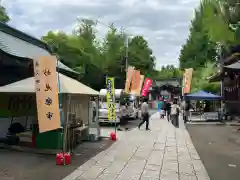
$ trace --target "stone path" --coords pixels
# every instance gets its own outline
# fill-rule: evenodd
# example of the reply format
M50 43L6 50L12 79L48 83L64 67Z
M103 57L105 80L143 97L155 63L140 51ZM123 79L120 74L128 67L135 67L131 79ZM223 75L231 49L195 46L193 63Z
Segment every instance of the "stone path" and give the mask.
M145 131L143 126L141 130L136 129L129 131L120 134L118 141L108 149L100 153L88 161L63 180L210 180L210 179L191 140L189 135L182 123L180 124L180 128L177 129L165 120L159 120L159 114L156 113L151 117L150 124L151 131Z

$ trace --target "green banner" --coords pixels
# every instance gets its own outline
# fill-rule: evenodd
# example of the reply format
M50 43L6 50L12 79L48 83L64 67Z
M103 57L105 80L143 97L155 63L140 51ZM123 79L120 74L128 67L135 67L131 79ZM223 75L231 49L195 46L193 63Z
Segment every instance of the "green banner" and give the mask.
M0 105L0 117L10 117L14 116L14 117L35 115L36 113L36 103L35 96L33 95L23 95L15 94L17 95L0 94L0 100L1 98Z

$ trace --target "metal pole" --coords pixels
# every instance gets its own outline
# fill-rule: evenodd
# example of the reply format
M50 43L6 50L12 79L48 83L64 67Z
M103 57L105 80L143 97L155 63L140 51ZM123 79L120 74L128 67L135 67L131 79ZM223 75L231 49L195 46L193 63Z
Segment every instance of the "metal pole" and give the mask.
M128 37L125 33L125 45L124 43L125 47L125 66L126 70L125 68L126 72L126 76L127 76L128 66L128 42L129 44L128 39Z
M218 43L217 48L217 53L219 57L220 61L220 77L223 72L223 67L222 52L222 47L220 43ZM224 85L223 80L221 77L220 87L221 85L220 89L221 87L221 91L220 94L221 92L221 97L225 96L224 95Z
M65 142L64 142L65 140L64 135L65 137L64 131L65 127L64 120L63 105L62 106L63 100L63 94L61 94L61 89L60 76L59 59L59 58L56 54L57 60L57 70L58 86L58 91L59 105L60 117L60 121L63 126L62 130L63 136L62 149L64 164L65 166L65 156L64 158L65 150ZM58 43L58 49L60 45Z

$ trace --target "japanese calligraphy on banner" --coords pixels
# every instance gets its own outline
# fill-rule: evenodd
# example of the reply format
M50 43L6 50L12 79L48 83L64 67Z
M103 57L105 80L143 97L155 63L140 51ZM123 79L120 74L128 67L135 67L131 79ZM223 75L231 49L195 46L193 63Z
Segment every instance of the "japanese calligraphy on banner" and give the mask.
M108 120L116 120L116 112L115 95L114 80L115 79L111 77L107 77L106 80L106 86L107 92L106 96L108 109Z
M132 79L132 76L134 72L134 67L129 67L127 73L127 75L125 85L125 91L124 89L125 93L129 93L130 92L130 88Z
M53 56L43 56L34 60L35 85L36 89L36 97L37 109L38 117L39 131L40 133L53 130L60 128L60 115L59 111L58 90L58 81L56 69L56 58Z
M133 70L132 76L131 80L132 78L131 83L131 89L130 93L136 95L137 93L138 88L139 90L140 83L140 79L141 81L140 76L140 71L136 70Z
M144 84L143 88L142 89L142 96L147 96L147 94L149 90L149 89L152 85L152 79L148 78L146 78Z
M183 87L183 92L184 94L189 93L190 93L191 87L191 83L193 71L193 68L187 68L189 69L185 69L185 71L183 79L183 84L184 82Z

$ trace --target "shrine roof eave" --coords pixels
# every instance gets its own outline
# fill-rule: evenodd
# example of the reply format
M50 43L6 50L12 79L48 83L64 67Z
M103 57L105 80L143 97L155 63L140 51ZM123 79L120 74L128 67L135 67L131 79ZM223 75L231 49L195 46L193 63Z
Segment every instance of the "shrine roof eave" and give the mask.
M211 83L212 82L216 82L221 81L223 77L223 73L219 72L217 72L217 73L207 78L207 80Z

